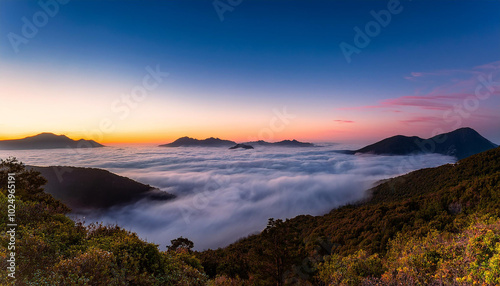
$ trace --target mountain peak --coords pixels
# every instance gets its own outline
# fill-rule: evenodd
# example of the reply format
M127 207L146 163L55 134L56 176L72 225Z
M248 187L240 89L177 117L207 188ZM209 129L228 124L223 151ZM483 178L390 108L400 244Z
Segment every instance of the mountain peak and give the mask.
M359 153L367 153L391 155L403 155L421 153L436 153L445 155L454 156L459 159L462 159L475 154L497 147L497 145L491 142L482 136L475 130L469 127L463 127L450 132L437 135L431 138L425 139L415 136L408 136L398 135L390 137L355 151Z
M245 144L261 146L268 146L289 147L313 147L314 145L315 144L305 142L301 142L295 139L290 140L286 139L288 140L283 140L278 142L274 142L272 143L261 140L243 143Z
M481 136L477 131L469 127L461 127L463 128L459 128L448 133L449 134L464 134L473 135L477 135Z
M25 149L45 149L68 148L87 148L104 147L104 146L92 140L87 140L81 139L77 140L73 140L69 138L65 135L57 135L53 133L48 132L44 132L33 136L26 137L21 139L5 140L0 140L0 149L14 150Z
M226 140L221 139L212 137L201 140L192 138L186 136L184 137L179 138L173 142L167 144L159 145L159 147L230 147L235 145L236 143L232 141Z
M43 137L47 138L50 137L64 137L68 138L67 136L63 135L59 135L49 132L42 132L42 133L32 136L26 137L26 138Z

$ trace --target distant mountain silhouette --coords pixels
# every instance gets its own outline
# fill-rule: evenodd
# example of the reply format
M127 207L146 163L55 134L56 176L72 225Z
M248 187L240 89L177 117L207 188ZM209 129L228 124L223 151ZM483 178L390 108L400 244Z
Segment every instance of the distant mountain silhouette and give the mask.
M104 147L104 146L92 140L86 140L82 139L78 140L73 140L64 135L56 135L52 133L42 133L37 135L21 139L7 140L0 140L0 149L14 150L33 149L45 149L68 148L91 148Z
M26 166L41 173L48 181L44 188L47 193L49 193L77 212L83 210L108 208L113 206L129 204L145 198L153 200L164 200L173 199L175 196L152 187L135 181L131 179L117 175L105 170L92 168L66 167L56 166L46 167Z
M311 143L300 142L294 139L295 140L285 140L277 142L267 142L262 140L244 143L246 144L260 146L269 146L288 147L312 147L315 145Z
M236 142L228 140L224 140L217 138L213 138L213 137L202 140L200 140L188 137L182 137L172 142L167 144L159 145L159 147L235 147L229 149L244 148L246 147L237 147L235 146L242 145L247 145L252 147L255 146L267 146L290 147L311 147L315 146L311 143L300 142L296 140L282 140L284 141L270 143L262 140L237 144Z
M497 145L491 142L482 136L472 128L465 127L446 133L441 134L428 139L423 139L416 136L409 137L401 135L390 137L355 151L351 151L351 153L367 153L393 155L404 155L418 153L437 153L445 155L454 156L459 159L462 159L481 152L497 147Z
M213 137L202 140L200 140L188 137L182 137L172 142L167 144L159 145L159 147L230 147L236 145L236 142L227 140L223 140L218 138L213 138Z
M236 144L236 145L229 148L230 149L240 149L238 148L245 149L254 149L251 145L243 144Z

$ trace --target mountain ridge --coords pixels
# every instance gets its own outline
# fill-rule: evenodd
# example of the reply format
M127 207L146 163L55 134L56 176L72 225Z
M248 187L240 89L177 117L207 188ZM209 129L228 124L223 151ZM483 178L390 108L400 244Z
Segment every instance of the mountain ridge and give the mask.
M83 139L75 140L71 139L65 135L57 135L53 133L45 132L39 134L19 139L0 140L0 149L7 150L18 150L41 149L48 149L71 148L96 148L105 147L105 146L93 140L87 140Z
M390 255L389 251L395 240L402 236L418 239L439 231L444 235L455 234L466 229L472 219L486 216L497 218L500 214L500 147L495 148L460 160L455 164L448 164L433 168L422 169L384 181L367 191L369 197L365 200L333 209L328 213L318 216L300 215L284 221L270 219L268 227L261 232L241 239L225 247L214 250L206 250L197 254L209 277L227 276L248 279L252 277L265 277L272 281L290 278L307 285L316 285L318 277L315 266L325 270L321 263L333 258L344 261L362 251L376 255L384 259ZM289 268L281 273L270 275L268 269L260 266L267 260L266 267L275 267L276 257L289 263L278 267ZM378 279L385 270L374 276ZM391 274L393 269L389 269L385 275ZM273 252L266 252L266 248L271 248ZM280 245L272 244L280 240ZM383 284L387 285L405 285L403 284Z
M289 147L314 147L314 144L306 142L302 142L295 140L297 139L293 139L291 140L284 140L276 142L269 142L262 140L256 141L246 142L243 144L262 146L268 146Z
M200 140L186 136L184 136L170 143L159 145L159 147L231 147L239 144L230 140L226 140L212 137ZM287 147L312 147L315 145L311 143L297 141L295 138L291 140L284 140L277 142L268 142L261 140L242 143L238 143L240 144L252 146L262 146L266 147L270 146Z
M472 128L464 127L450 132L437 135L427 139L424 139L417 136L410 136L398 135L387 138L354 151L350 151L350 153L367 153L381 155L405 155L423 153L436 153L444 155L453 156L459 159L463 159L472 155L483 152L498 146L485 138Z
M90 210L105 209L110 207L124 205L137 202L142 199L159 200L167 200L175 198L174 195L162 191L149 185L146 185L126 177L118 175L103 169L65 166L51 166L47 167L31 166L25 166L30 169L40 172L47 180L44 190L77 212Z
M184 136L175 140L175 141L170 143L159 145L159 147L230 147L236 145L236 142L212 137L201 140L188 137Z

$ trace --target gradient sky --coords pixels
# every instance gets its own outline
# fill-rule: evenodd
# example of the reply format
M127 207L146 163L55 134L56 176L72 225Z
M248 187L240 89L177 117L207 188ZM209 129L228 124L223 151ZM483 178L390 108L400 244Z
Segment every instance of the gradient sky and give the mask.
M426 138L464 126L470 126L495 143L500 143L500 1L399 1L400 13L392 14L390 21L347 61L339 45L343 42L355 46L356 26L363 30L375 17L370 13L388 9L393 1L289 1L245 0L231 8L227 0L207 1L71 1L62 5L54 0L28 1L0 1L0 139L18 138L43 132L51 132L108 143L165 143L182 136L201 138L213 136L240 141L262 139L271 141L294 138L314 142L372 142L394 134L418 135ZM129 98L130 92L140 90L150 68L170 74L138 101ZM229 9L220 18L213 3ZM47 16L39 3L47 3L52 15ZM284 111L291 116L275 115ZM35 24L36 33L28 28Z

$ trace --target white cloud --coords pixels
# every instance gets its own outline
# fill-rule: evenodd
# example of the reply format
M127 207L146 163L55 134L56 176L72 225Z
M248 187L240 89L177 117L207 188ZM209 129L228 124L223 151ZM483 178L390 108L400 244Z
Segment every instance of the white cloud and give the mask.
M417 169L453 162L453 158L439 155L397 156L346 155L334 152L335 146L312 148L258 148L254 150L229 150L222 148L152 148L132 149L105 148L97 150L84 150L79 153L70 153L66 150L54 150L49 153L42 151L20 151L16 156L25 163L36 165L67 165L103 168L175 194L177 199L165 202L140 201L136 204L85 217L86 221L97 220L119 225L138 233L141 237L161 245L162 249L173 239L182 235L194 241L196 249L214 248L226 245L240 238L262 230L270 217L289 218L302 214L321 215L334 208L363 198L366 190L379 180Z

